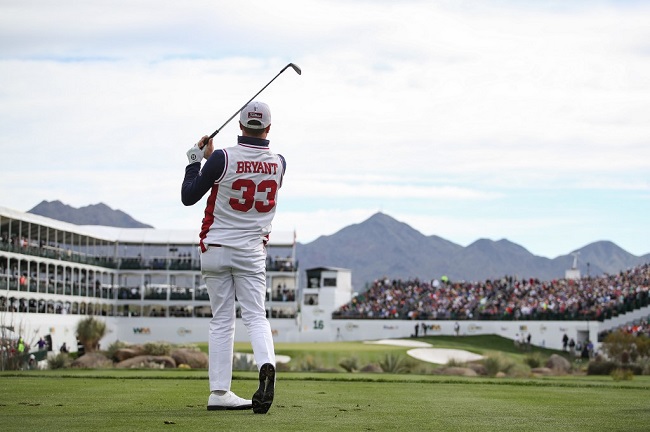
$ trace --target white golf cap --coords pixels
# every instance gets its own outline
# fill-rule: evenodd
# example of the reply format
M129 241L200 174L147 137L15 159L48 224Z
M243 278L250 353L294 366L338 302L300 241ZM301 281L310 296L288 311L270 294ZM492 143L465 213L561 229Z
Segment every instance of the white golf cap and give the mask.
M251 129L264 129L271 124L271 113L268 105L262 102L252 101L240 112L240 123L244 126Z

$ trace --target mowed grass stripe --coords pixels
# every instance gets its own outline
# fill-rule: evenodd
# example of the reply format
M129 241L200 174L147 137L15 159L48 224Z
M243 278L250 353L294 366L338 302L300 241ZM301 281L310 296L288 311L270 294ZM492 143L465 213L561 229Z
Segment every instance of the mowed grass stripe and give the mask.
M0 413L3 431L116 430L148 430L297 431L382 431L386 430L477 431L522 431L638 431L647 430L650 423L649 391L643 387L620 388L613 386L602 388L587 386L583 387L514 385L503 382L499 385L477 381L472 383L381 381L355 381L279 379L274 405L267 415L254 415L251 411L237 412L208 412L205 407L208 394L207 381L181 378L139 379L79 377L75 379L41 375L37 376L7 375L0 377ZM253 379L235 379L232 389L242 396L250 397L258 384Z

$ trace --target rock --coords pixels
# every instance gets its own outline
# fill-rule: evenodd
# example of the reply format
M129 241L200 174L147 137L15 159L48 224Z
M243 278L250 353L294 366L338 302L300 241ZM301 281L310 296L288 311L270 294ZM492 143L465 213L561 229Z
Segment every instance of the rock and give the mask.
M171 357L173 358L177 365L185 364L186 365L193 369L207 369L209 364L208 355L200 351L188 349L178 349L171 352Z
M369 364L360 369L360 372L373 373L383 373L382 369L379 365L375 364Z
M140 355L145 355L144 351L141 347L136 346L128 348L122 348L115 351L113 358L116 362L120 362Z
M553 370L556 373L569 373L571 369L571 364L568 360L561 356L556 354L553 354L546 363L546 367Z
M477 363L469 363L468 366L471 369L478 375L484 376L487 375L487 371L485 366L483 364Z
M92 369L101 368L112 367L112 362L109 358L104 355L100 353L95 352L91 352L83 355L74 360L71 364L71 367L76 368Z
M457 376L466 376L470 377L474 376L478 376L477 372L470 368L466 367L457 367L448 367L440 369L439 372L440 375Z
M533 368L531 369L531 373L538 375L547 376L553 375L553 370L549 368L545 367L536 367L538 368Z
M120 362L115 365L116 368L176 368L176 361L170 356L162 356L140 355Z
M499 371L495 376L495 378L505 378L507 376L505 372Z

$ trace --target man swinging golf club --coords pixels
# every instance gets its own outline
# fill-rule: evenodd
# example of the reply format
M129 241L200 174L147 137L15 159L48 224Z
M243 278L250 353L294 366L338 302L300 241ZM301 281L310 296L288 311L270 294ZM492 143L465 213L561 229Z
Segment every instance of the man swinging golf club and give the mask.
M208 292L213 315L209 325L209 380L211 393L208 400L208 410L235 410L252 408L255 413L267 414L274 397L276 359L270 324L266 316L265 304L266 288L266 247L276 209L277 194L282 184L286 163L283 157L270 151L267 137L271 124L271 115L268 105L252 100L240 111L240 135L236 146L214 150L212 138L205 136L187 152L188 161L180 195L185 206L193 205L209 192L200 232L201 268ZM250 401L231 392L235 321L235 296L239 302L243 322L247 329L259 371L259 387ZM201 169L201 161L207 160Z

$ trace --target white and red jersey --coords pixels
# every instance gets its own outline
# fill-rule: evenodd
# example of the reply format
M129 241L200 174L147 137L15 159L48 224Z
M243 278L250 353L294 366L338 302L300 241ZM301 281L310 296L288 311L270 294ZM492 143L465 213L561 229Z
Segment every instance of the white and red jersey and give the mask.
M190 205L196 202L209 190L205 211L200 233L200 244L203 251L210 244L228 246L239 249L255 249L268 240L273 219L275 215L278 191L281 187L286 165L283 157L270 151L268 140L249 137L239 137L238 145L220 150L215 150L202 169L199 163L188 164L182 190L183 204Z

